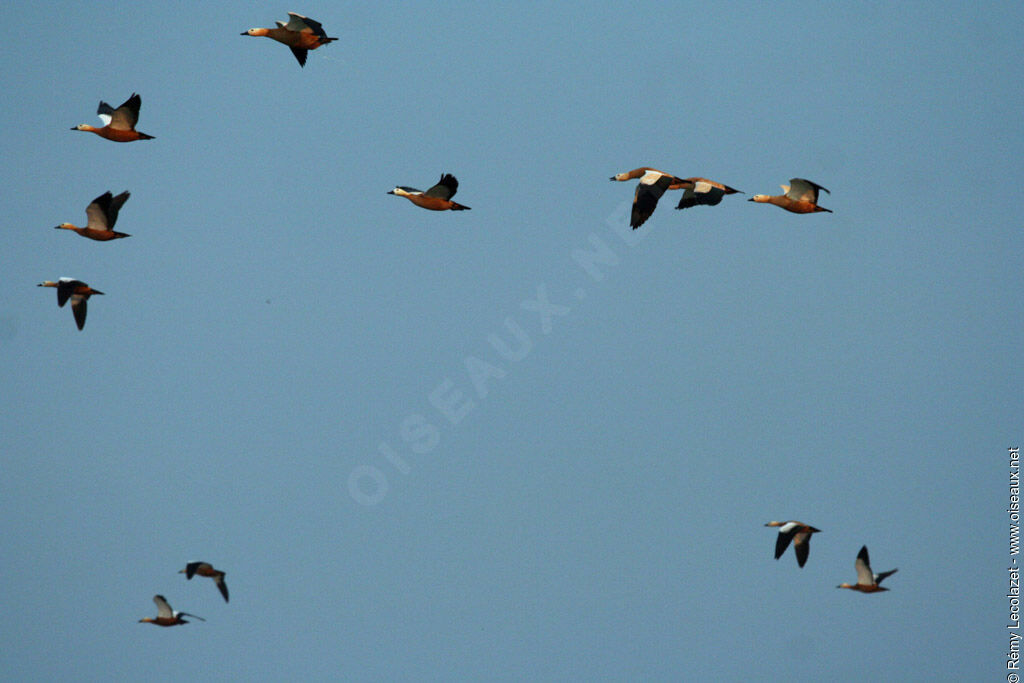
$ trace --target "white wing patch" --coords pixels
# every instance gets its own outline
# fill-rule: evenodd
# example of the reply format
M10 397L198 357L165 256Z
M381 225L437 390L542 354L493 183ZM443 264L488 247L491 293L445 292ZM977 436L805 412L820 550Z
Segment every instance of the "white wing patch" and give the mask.
M662 176L663 174L657 171L649 170L641 177L639 183L647 185L652 185L658 181Z

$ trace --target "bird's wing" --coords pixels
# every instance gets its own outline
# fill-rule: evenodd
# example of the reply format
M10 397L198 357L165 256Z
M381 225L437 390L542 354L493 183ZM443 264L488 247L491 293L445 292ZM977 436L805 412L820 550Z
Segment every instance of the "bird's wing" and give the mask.
M811 533L801 532L794 535L794 550L800 567L804 567L809 555L809 541Z
M898 571L898 569L894 569L889 571L883 572L874 576L874 580L876 584L880 584L884 579L890 576Z
M104 126L110 125L114 109L107 103L101 100L97 110L97 114Z
M83 284L79 281L63 277L58 280L57 293L58 306L63 307L71 296L75 289L79 286Z
M458 182L454 176L450 174L442 174L439 182L424 192L424 196L437 197L442 199L449 200L456 194L458 187Z
M641 178L636 188L631 217L631 227L635 229L641 226L654 212L658 201L672 181L671 176L653 174L649 172Z
M790 185L785 194L790 198L796 201L808 201L813 203L817 203L819 190L823 190L828 193L827 189L811 181L799 178L794 178L790 180Z
M133 93L133 95L120 106L112 112L110 126L112 129L123 130L133 130L137 122L141 105L141 98L137 93Z
M289 20L283 27L288 30L298 32L307 29L311 29L308 18L292 12L288 12Z
M797 525L791 522L780 527L776 542L775 559L779 559L788 547L796 533Z
M112 203L112 195L109 191L96 198L87 206L86 211L88 220L87 227L98 230L109 230L113 225L114 221L110 220L109 214ZM116 221L116 209L113 213Z
M307 60L308 50L303 48L294 47L290 47L290 49L300 65L300 67L303 67Z
M214 581L217 587L225 600L225 602L229 602L229 596L228 589L224 580L224 575L223 573L214 577Z
M289 12L290 19L286 27L290 30L300 31L305 29L310 31L320 37L327 38L326 34L320 22L304 16ZM298 29L293 27L298 25Z
M174 613L171 607L162 595L155 595L153 599L154 603L157 605L158 611L158 618L173 618Z
M87 312L87 297L79 294L72 294L70 297L73 315L79 330L83 329L85 324Z
M870 567L868 553L865 545L859 553L855 562L855 568L857 572L858 580L858 585L873 585L875 581Z
M130 192L125 191L111 199L109 207L106 212L108 221L107 225L108 229L112 229L116 222L120 209L130 197Z

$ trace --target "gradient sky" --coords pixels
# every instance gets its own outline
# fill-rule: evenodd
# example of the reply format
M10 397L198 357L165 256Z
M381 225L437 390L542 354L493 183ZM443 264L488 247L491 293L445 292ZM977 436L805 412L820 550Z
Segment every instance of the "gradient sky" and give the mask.
M369 5L114 3L12 5L2 55L6 295L0 306L0 538L4 550L0 669L8 680L468 680L823 680L967 680L1006 675L1008 447L1021 443L1022 183L1021 4L918 3L815 5L617 3ZM670 192L639 232L626 228L634 183L609 183L608 176L642 165L719 180L748 193L680 213ZM284 45L238 34L285 18L288 9L317 18L337 41L312 53L302 70ZM92 123L99 99L117 106L135 91L143 96L139 129L156 140L118 145L69 127ZM52 228L63 221L81 224L88 201L105 191L132 191L116 226L133 238L100 244ZM835 214L798 215L744 201L798 176L831 189L820 201ZM445 171L457 175L463 212L429 213L385 192L400 184L427 189ZM74 276L98 288L83 332L38 281ZM819 528L803 570L789 553L775 562L773 520L800 519ZM899 567L879 596L837 590L866 543L876 572ZM155 614L154 593L208 620L167 630L136 622ZM196 558L225 569L233 600L225 605L209 580L175 573ZM597 271L580 266L580 251L604 253Z

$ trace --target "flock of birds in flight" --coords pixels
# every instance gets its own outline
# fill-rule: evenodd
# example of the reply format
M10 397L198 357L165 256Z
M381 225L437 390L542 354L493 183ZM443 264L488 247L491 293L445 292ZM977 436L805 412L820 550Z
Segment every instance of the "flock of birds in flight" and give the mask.
M637 180L630 220L630 227L637 230L653 213L659 200L667 190L684 190L676 209L718 205L724 196L743 192L724 184L701 177L681 178L650 167L642 167L610 177L612 181ZM301 67L305 65L309 52L338 39L327 36L320 22L289 11L289 22L276 21L276 28L252 28L240 35L271 38L289 47ZM101 100L97 113L104 125L100 128L83 123L71 129L93 133L113 142L130 142L155 138L136 129L142 98L134 93L116 109ZM115 196L108 191L93 200L86 208L87 222L85 228L64 222L54 228L68 230L95 241L110 241L131 236L114 230L119 212L131 195L127 191ZM793 178L780 195L755 194L747 201L773 204L790 212L802 214L832 211L818 205L819 191L830 191L809 179ZM471 209L452 200L460 184L452 174L444 173L436 184L424 192L408 186L398 186L387 193L405 198L420 208L436 211ZM58 306L62 307L70 300L74 319L80 331L84 328L90 296L104 294L78 279L62 277L55 281L44 281L37 286L56 288ZM764 526L779 527L774 557L778 560L792 542L799 566L803 568L808 558L810 536L820 530L797 521L771 521ZM836 586L866 593L886 591L878 584L897 570L874 574L871 570L866 546L861 548L856 559L857 583ZM193 614L175 611L161 594L152 598L158 609L157 617L140 619L140 623L151 623L165 627L189 623L184 616L205 620ZM229 596L223 573L205 562L191 562L182 571L189 580L195 575L212 578L226 602Z
M820 530L798 521L791 520L786 522L772 521L763 525L769 527L779 527L779 532L776 540L775 557L776 561L781 557L792 542L799 567L804 567L809 555L809 542L812 534L820 532ZM836 588L844 588L866 593L872 593L890 590L879 585L885 579L899 570L894 569L878 574L873 573L870 566L867 546L862 546L855 560L855 567L857 574L857 584L841 583Z

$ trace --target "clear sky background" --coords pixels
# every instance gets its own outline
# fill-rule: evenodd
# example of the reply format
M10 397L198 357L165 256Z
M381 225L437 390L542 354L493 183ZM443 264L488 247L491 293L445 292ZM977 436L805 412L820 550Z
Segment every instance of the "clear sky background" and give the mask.
M0 505L3 564L0 669L6 679L511 680L555 679L966 680L1006 674L1008 447L1021 443L1022 169L1020 54L1024 13L1019 4L916 3L811 5L625 3L322 5L70 2L10 6L2 56L6 296L0 306ZM680 176L706 176L746 191L715 206L676 211L673 192L635 235L625 228L635 183L609 183L609 176L646 164ZM238 34L285 18L288 9L317 18L338 41L311 53L302 70L284 45ZM121 145L68 129L140 92L140 129L157 139ZM52 227L82 220L94 196L131 190L116 227L133 238L99 244ZM820 201L835 214L798 215L744 201L797 176L831 189ZM385 193L396 185L430 187L444 171L457 175L463 212L430 213ZM773 520L799 519L818 527L807 566L773 558ZM98 289L83 333L39 281L76 276ZM877 572L899 567L880 596L840 591L865 543ZM167 630L136 622L155 613L154 593L208 620ZM225 605L209 580L175 573L196 558L225 569L233 600ZM597 281L572 255L607 249ZM446 400L465 412L455 425L434 404ZM561 310L549 318L537 312L538 291ZM508 343L519 359L502 358L490 336Z

